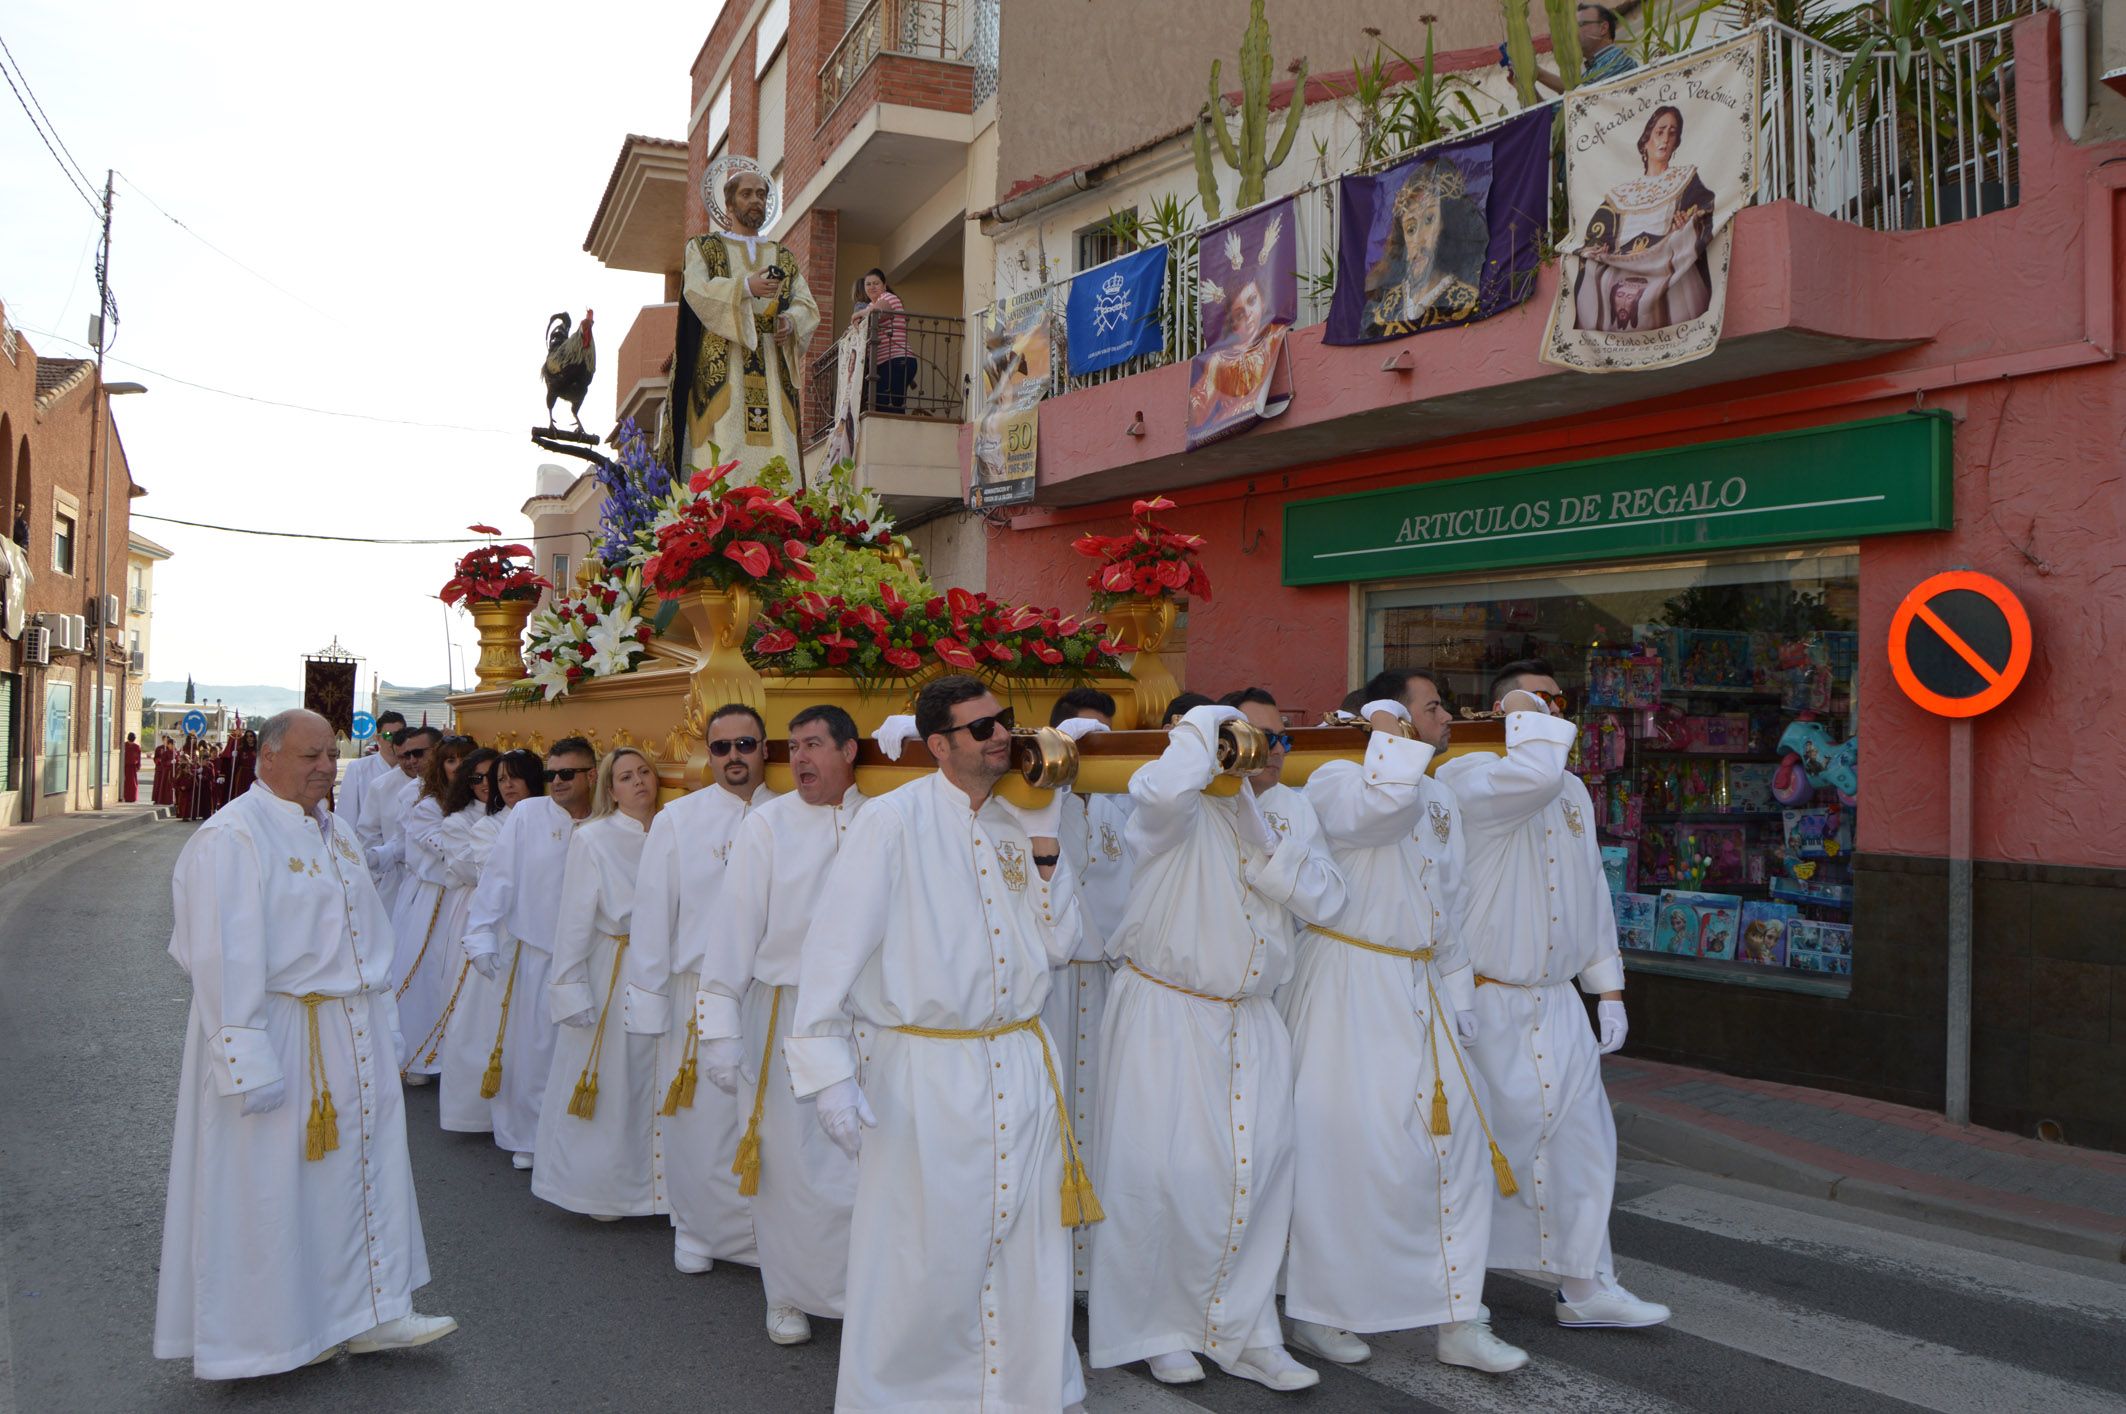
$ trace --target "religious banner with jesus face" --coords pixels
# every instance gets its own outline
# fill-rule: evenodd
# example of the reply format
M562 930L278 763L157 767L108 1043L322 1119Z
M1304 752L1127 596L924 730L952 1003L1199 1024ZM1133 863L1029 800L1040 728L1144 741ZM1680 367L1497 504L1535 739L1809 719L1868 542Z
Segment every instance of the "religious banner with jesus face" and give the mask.
M1632 371L1704 358L1716 348L1722 327L1733 215L1753 198L1757 184L1760 50L1757 35L1750 36L1643 71L1635 81L1566 95L1563 110L1571 230L1561 248L1561 282L1540 355L1544 362L1588 372Z
M1285 339L1297 316L1296 212L1289 197L1201 233L1198 266L1202 351L1192 358L1185 449L1192 450L1281 414L1292 400Z

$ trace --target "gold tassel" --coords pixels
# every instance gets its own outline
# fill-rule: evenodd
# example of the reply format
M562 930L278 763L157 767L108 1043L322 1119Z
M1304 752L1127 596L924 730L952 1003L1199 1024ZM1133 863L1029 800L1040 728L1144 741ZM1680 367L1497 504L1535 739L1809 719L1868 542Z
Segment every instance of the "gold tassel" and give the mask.
M691 1108L695 1101L698 1071L696 1058L690 1056L686 1062L682 1073L683 1087L679 1103L682 1108Z
M587 1120L594 1119L598 1090L598 1070L602 1057L602 1044L613 996L619 989L623 962L629 939L627 935L617 935L613 966L604 1003L600 1010L586 1063L572 1094L567 1111L570 1115Z
M750 1126L741 1141L732 1168L732 1173L740 1178L739 1191L742 1196L752 1197L758 1194L761 1163L760 1146L756 1127Z
M682 1063L669 1086L660 1111L663 1116L675 1116L683 1103L686 1086L686 1065Z
M1432 1099L1430 1128L1433 1135L1442 1136L1451 1134L1447 1099L1442 1078L1436 1072L1434 1093Z
M322 1116L318 1099L313 1095L309 1119L307 1124L305 1156L307 1161L318 1161L322 1159L325 1151L324 1146Z
M1502 1197L1513 1197L1519 1192L1518 1184L1507 1159L1494 1141L1491 1145L1491 1160L1499 1192Z
M587 1120L594 1118L598 1089L597 1076L586 1067L573 1090L567 1109L569 1115Z
M502 1047L498 1044L492 1052L480 1086L480 1094L483 1099L493 1099L499 1092L502 1074Z
M480 1088L482 1099L491 1099L498 1095L502 1076L502 1056L515 980L523 946L520 940L513 952L511 965L502 999L496 1039Z
M1074 1158L1067 1163L1061 1192L1062 1222L1067 1228L1104 1221L1105 1214L1081 1160Z
M323 1151L328 1152L336 1151L339 1147L339 1133L338 1118L329 1087L323 1093L321 1103L321 1126L323 1138Z

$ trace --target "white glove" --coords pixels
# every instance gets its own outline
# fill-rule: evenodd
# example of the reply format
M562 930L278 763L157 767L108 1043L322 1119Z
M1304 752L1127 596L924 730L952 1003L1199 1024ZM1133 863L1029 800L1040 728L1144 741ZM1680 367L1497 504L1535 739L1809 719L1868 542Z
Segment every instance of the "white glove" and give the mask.
M497 979L501 971L501 961L498 953L485 952L468 954L471 966L486 980L491 982Z
M286 1100L286 1084L282 1079L252 1089L242 1093L242 1113L247 1116L269 1113L282 1107Z
M1620 1000L1600 1000L1597 1007L1600 1035L1598 1054L1604 1055L1617 1051L1624 1045L1628 1032L1628 1027L1624 1003Z
M999 802L1009 814L1016 818L1030 839L1055 839L1060 835L1062 820L1062 806L1067 790L1047 791L1048 798L1045 804L1035 807L1024 807L999 797Z
M1457 1010L1454 1015L1455 1030L1458 1041L1464 1047L1474 1044L1478 1035L1478 1016L1473 1010Z
M1551 710L1547 702L1534 694L1522 689L1515 689L1508 692L1500 702L1500 710L1507 713L1519 711L1531 711L1545 715L1551 715Z
M888 759L897 761L905 744L918 737L915 718L909 714L896 714L886 718L873 735L874 740Z
M572 1027L582 1028L592 1026L596 1019L596 1008L586 1008L567 1017L562 1018L560 1024Z
M1243 843L1253 845L1255 849L1264 854L1274 854L1281 837L1260 810L1251 782L1238 793L1241 804L1236 822L1237 830Z
M744 1047L738 1038L720 1038L700 1041L698 1062L713 1085L727 1095L735 1095L744 1063Z
M1407 724L1412 722L1411 715L1406 705L1392 699L1379 699L1367 703L1360 709L1359 718L1367 721L1376 714L1384 712L1394 715Z
M818 1117L823 1128L836 1145L852 1159L858 1158L861 1146L861 1129L876 1127L876 1118L855 1079L849 1078L834 1083L820 1093L817 1102Z
M1085 736L1110 730L1108 726L1095 718L1085 717L1068 719L1056 728L1074 741L1082 741Z

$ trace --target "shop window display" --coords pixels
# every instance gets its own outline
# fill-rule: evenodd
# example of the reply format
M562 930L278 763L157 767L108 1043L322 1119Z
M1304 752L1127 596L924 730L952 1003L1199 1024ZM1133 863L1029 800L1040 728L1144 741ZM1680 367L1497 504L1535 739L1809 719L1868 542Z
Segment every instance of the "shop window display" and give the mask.
M1570 761L1600 810L1599 835L1627 966L1818 990L1842 988L1853 964L1851 858L1858 807L1857 552L1843 549L1367 590L1368 666L1430 666L1450 686L1455 708L1485 709L1490 674L1508 661L1537 656L1552 663L1581 731Z

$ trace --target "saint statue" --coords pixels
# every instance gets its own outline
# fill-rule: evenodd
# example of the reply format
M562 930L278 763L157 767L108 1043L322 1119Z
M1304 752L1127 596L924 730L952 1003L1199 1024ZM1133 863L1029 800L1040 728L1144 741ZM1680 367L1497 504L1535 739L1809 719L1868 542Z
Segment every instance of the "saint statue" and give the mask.
M710 233L687 242L669 410L682 474L712 465L712 454L740 463L733 482L752 482L771 459L781 455L794 473L802 464L797 363L821 317L791 251L759 233L772 222L780 204L771 179L750 157L724 156L711 163L703 179L703 198L713 226Z

